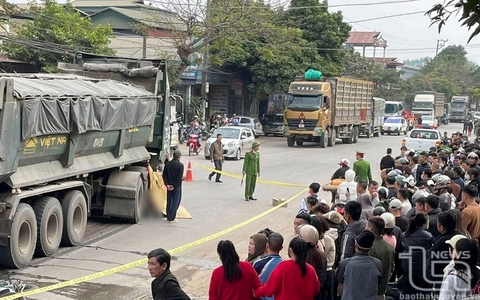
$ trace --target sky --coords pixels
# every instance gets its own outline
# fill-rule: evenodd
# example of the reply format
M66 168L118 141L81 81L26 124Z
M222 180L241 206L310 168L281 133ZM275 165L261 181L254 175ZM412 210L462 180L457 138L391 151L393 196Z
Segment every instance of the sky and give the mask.
M384 39L387 40L386 57L397 57L399 62L408 59L414 59L427 56L431 57L435 56L436 45L438 39L448 40L445 46L452 45L464 45L468 53L468 58L475 63L480 65L480 36L474 39L467 45L470 34L466 27L461 27L458 21L458 16L452 16L439 34L436 24L430 27L430 21L428 17L423 15L423 13L362 22L358 23L350 23L355 31L374 31L381 32ZM415 0L405 3L392 3L400 0L329 0L330 11L342 11L345 21L349 22L375 18L391 15L402 14L429 10L435 3L443 3L443 0ZM359 3L378 3L384 2L389 4L366 6L349 6L346 4ZM383 54L383 49L377 49L376 58ZM372 56L373 51L367 48L366 56Z
M470 34L466 27L461 27L457 16L452 16L439 34L436 25L430 27L430 19L422 13L430 9L436 3L443 3L443 0L329 0L330 11L342 11L345 21L350 23L355 31L374 31L381 32L383 38L387 40L386 57L396 57L399 61L435 56L436 47L438 39L449 40L444 45L464 45L468 53L468 58L480 66L480 36L474 39L467 45L468 38ZM422 12L416 14L354 23L356 21L400 14L407 14L414 12ZM366 56L373 56L373 49L366 49ZM377 49L376 57L383 55L383 49ZM15 3L25 3L27 0L10 0ZM398 3L398 1L409 1L404 3ZM362 5L372 3L376 5ZM361 52L361 48L356 50ZM59 0L60 3L65 1Z

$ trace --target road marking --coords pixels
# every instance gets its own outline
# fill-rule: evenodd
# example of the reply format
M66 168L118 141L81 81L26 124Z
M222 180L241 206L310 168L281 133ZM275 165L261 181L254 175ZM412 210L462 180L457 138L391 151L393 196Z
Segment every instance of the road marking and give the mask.
M27 296L29 296L46 292L74 285L84 282L108 276L116 273L147 264L148 258L139 260L116 267L85 276L36 289L1 298L3 300L12 300ZM238 229L258 220L282 207L281 205L271 208L251 218L216 233L170 250L168 252L173 255L206 243ZM302 194L306 192L308 188L304 188L304 189L285 201L284 204L288 203L294 200Z
M295 184L282 182L268 180L261 178L257 178L257 183L260 183L273 185L291 187L293 187L300 188L298 187L305 188L309 186L299 184ZM237 174L223 171L216 170L213 168L198 164L194 163L191 164L206 170L210 172L214 172L219 173L226 176L239 179L242 179L243 176L241 174Z

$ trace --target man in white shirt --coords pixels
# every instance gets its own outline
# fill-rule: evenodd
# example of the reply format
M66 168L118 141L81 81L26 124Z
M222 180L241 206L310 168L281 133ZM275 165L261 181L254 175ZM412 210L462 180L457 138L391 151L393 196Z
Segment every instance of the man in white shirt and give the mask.
M408 198L409 193L407 189L405 188L400 188L398 192L397 197L402 203L401 216L405 216L407 213L412 207L412 206Z

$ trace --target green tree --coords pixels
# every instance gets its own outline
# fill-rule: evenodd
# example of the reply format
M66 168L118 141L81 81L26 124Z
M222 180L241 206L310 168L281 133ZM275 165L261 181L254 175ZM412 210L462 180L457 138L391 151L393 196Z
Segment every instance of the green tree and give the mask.
M343 45L349 36L351 28L351 26L343 21L343 17L341 12L334 12L332 13L328 11L328 1L310 0L291 0L289 8L285 13L288 26L302 29L304 39L315 44L317 50L321 58L320 63L320 69L325 75L332 76L338 76L344 73L345 52L343 51Z
M243 82L247 84L249 90L256 95L265 95L275 91L286 91L289 84L295 76L303 73L309 68L320 68L322 59L318 55L314 44L305 40L302 36L302 30L279 25L283 14L275 12L270 9L257 10L255 18L265 20L262 25L248 33L244 33L239 36L232 36L224 37L214 42L210 48L212 64L221 68L227 72L238 74L242 77Z
M431 25L437 25L439 33L449 19L452 15L455 16L460 15L459 22L469 30L473 30L468 41L469 42L480 33L480 0L448 0L443 3L436 4L425 14L428 14L431 20Z
M78 51L83 51L110 55L115 53L108 47L109 39L113 33L111 27L106 25L93 25L90 19L84 18L68 3L65 6L57 4L54 0L46 0L41 4L30 4L29 11L33 16L33 20L13 24L15 35L10 35L6 38L6 42L2 45L2 49L8 57L19 60L31 62L45 72L54 72L57 66L57 62L67 62L71 61L71 57Z
M414 59L407 59L403 61L404 64L410 66L418 67L422 67L432 59L429 57L422 57L424 58Z
M431 90L444 93L448 101L453 95L466 94L473 95L474 89L479 86L480 74L479 68L470 62L466 57L467 53L463 46L448 46L433 59L428 62L422 69L420 74L407 80L407 92L416 92L424 90Z

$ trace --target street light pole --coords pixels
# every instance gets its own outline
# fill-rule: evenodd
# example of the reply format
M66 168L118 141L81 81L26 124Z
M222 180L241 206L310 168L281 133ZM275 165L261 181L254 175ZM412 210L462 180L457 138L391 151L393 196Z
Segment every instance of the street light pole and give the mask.
M434 56L437 56L440 49L442 49L445 45L446 42L448 42L448 38L447 40L439 39L438 41L437 39L436 51L436 55Z
M203 101L202 102L202 111L203 117L206 123L206 108L208 101L208 96L209 90L208 79L209 57L209 46L207 42L203 55L202 62L203 67L202 68L202 79L201 92ZM204 39L207 39L209 32L209 27L211 6L211 0L207 0L205 16L205 30Z

